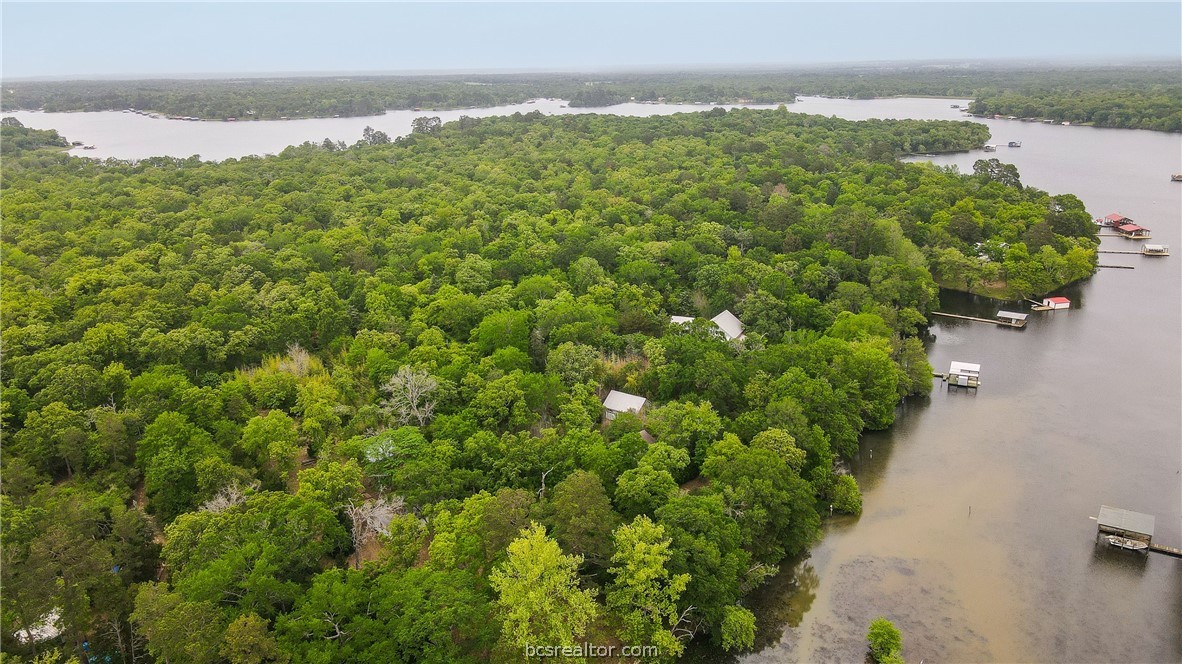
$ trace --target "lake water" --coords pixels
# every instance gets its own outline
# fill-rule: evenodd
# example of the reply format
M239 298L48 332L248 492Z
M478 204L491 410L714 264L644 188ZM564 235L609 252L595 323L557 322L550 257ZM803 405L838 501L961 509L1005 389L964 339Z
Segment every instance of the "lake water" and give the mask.
M973 392L936 386L931 398L906 404L892 430L866 436L853 470L864 492L864 514L829 522L822 543L753 599L762 629L760 651L745 658L749 662L861 662L868 623L878 615L888 616L902 629L908 662L1182 662L1182 561L1157 554L1134 554L1095 544L1096 524L1089 518L1103 503L1156 515L1155 542L1182 547L1182 261L1182 183L1170 182L1170 173L1182 172L1182 135L986 120L996 144L1022 140L1022 147L940 156L929 160L970 173L975 159L995 157L1016 165L1024 183L1055 193L1076 193L1096 217L1117 211L1154 230L1152 242L1172 245L1176 256L1161 258L1101 253L1101 264L1134 265L1134 270L1103 269L1087 281L1062 290L1074 302L1071 310L1031 314L1028 330L1014 330L978 323L935 319L928 355L936 371L947 371L950 360L982 363L982 388ZM956 118L948 100L810 101L820 112L847 117ZM942 310L990 318L998 310L1026 307L947 292L941 294ZM1140 241L1104 237L1103 249L1136 249Z
M1063 289L1074 305L1067 311L1033 313L1025 331L936 319L928 356L936 370L946 370L951 359L983 364L981 389L949 391L938 383L931 397L906 403L891 431L867 435L852 468L864 491L863 516L833 519L807 559L791 565L749 601L759 617L759 650L742 658L748 662L856 662L864 659L866 626L877 615L889 616L904 632L904 654L910 662L1182 662L1182 560L1120 551L1096 544L1094 516L1102 503L1157 515L1155 541L1182 547L1182 257L1182 183L1169 182L1169 174L1182 171L1182 135L985 120L997 144L1020 139L1024 147L937 157L930 160L969 172L975 159L995 157L1018 166L1024 184L1081 197L1095 217L1117 211L1152 229L1155 243L1171 244L1176 255L1166 258L1103 254L1101 263L1135 266L1133 270L1102 269L1091 280ZM545 113L604 112L639 116L703 110L702 106L621 105L603 109L567 109L562 102L540 100L530 105L443 112L393 112L380 117L231 123L165 121L120 113L69 114L15 113L27 126L58 129L64 136L98 146L84 156L134 158L163 154L215 158L279 152L284 146L328 137L353 143L368 124L393 136L408 133L414 116L437 115L444 119L540 110ZM802 98L790 110L851 118L959 119L950 105L964 100L898 99L867 101ZM991 317L999 302L945 292L943 310ZM1106 237L1104 248L1139 248L1135 241Z
M9 113L27 126L39 129L56 129L68 139L95 146L93 150L74 149L72 153L84 157L134 159L156 156L188 157L196 154L209 161L251 155L277 154L286 147L312 141L319 143L327 138L352 144L361 139L363 130L368 126L387 133L391 138L410 134L413 120L418 117L437 116L445 122L457 120L462 116L481 117L538 111L550 115L594 112L630 116L666 115L682 112L709 110L705 105L665 105L632 103L603 108L569 108L563 100L538 99L525 103L499 107L441 111L419 111L399 110L376 116L290 120L284 121L194 122L153 118L119 111L86 113L45 113L24 111ZM752 105L751 108L773 108L777 105Z

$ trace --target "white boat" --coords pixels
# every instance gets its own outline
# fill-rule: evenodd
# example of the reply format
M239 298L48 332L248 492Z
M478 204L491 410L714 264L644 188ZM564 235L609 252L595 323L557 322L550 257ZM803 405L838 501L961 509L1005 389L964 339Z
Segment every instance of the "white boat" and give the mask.
M986 152L994 152L997 150L997 146L992 144L985 144L982 149Z
M1113 546L1124 549L1138 551L1148 550L1148 544L1142 541L1126 538L1115 535L1109 535L1104 538Z

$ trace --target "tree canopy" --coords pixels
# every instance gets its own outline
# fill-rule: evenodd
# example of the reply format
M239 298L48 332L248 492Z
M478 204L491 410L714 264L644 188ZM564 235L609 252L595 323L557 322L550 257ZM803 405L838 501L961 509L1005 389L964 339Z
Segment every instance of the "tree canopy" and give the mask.
M943 285L1034 294L1092 273L1096 244L1078 198L1043 193L991 163L972 175L896 161L897 152L966 149L987 140L985 128L969 122L848 121L769 110L714 111L654 118L520 115L450 123L388 143L371 138L344 149L308 143L272 157L203 163L193 158L95 162L32 146L6 152L0 182L3 429L3 647L28 652L14 635L58 610L67 649L88 641L94 654L175 661L513 661L530 638L634 637L673 653L693 637L736 651L752 645L756 623L742 597L818 537L820 504L856 513L861 496L840 470L864 430L890 427L900 398L931 390L931 374L919 338ZM601 401L612 388L646 397L646 411L603 422ZM728 341L709 320L725 309L738 315L746 335Z

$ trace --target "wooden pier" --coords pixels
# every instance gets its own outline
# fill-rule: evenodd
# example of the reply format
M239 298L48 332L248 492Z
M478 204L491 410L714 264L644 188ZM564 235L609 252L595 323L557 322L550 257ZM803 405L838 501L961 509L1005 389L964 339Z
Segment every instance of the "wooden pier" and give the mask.
M1169 249L1168 245L1143 245L1141 249L1137 250L1121 250L1097 249L1097 253L1110 254L1123 254L1151 256L1169 256Z
M1118 265L1112 265L1098 264L1097 267L1099 268L1122 269L1135 269L1134 266Z
M1004 320L990 319L939 312L931 312L932 315L978 322L989 323L1004 327L1017 328L1021 328L1025 327L1025 321L1017 322L1012 322Z
M1182 549L1153 543L1151 542L1148 547L1149 551L1163 554L1178 558L1182 558Z

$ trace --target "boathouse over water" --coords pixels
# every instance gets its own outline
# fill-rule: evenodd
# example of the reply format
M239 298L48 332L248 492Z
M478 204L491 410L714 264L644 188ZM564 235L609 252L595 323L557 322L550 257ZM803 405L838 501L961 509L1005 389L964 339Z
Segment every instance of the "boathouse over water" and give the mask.
M1099 533L1115 534L1120 537L1151 543L1154 531L1155 517L1151 515L1113 507L1102 505L1097 519Z
M1042 302L1041 306L1052 310L1059 309L1069 309L1071 304L1070 300L1068 298L1060 296L1056 296L1054 297L1045 297Z
M1103 225L1112 226L1119 226L1133 223L1132 219L1118 213L1112 213L1099 220Z
M1151 237L1151 230L1132 223L1115 226L1115 231L1123 237L1132 238L1147 239Z
M1024 327L1027 322L1028 314L1001 310L996 313L996 318L1002 322L1013 327Z
M950 385L969 387L975 388L979 386L979 379L981 367L980 364L952 361L947 376L947 380Z

